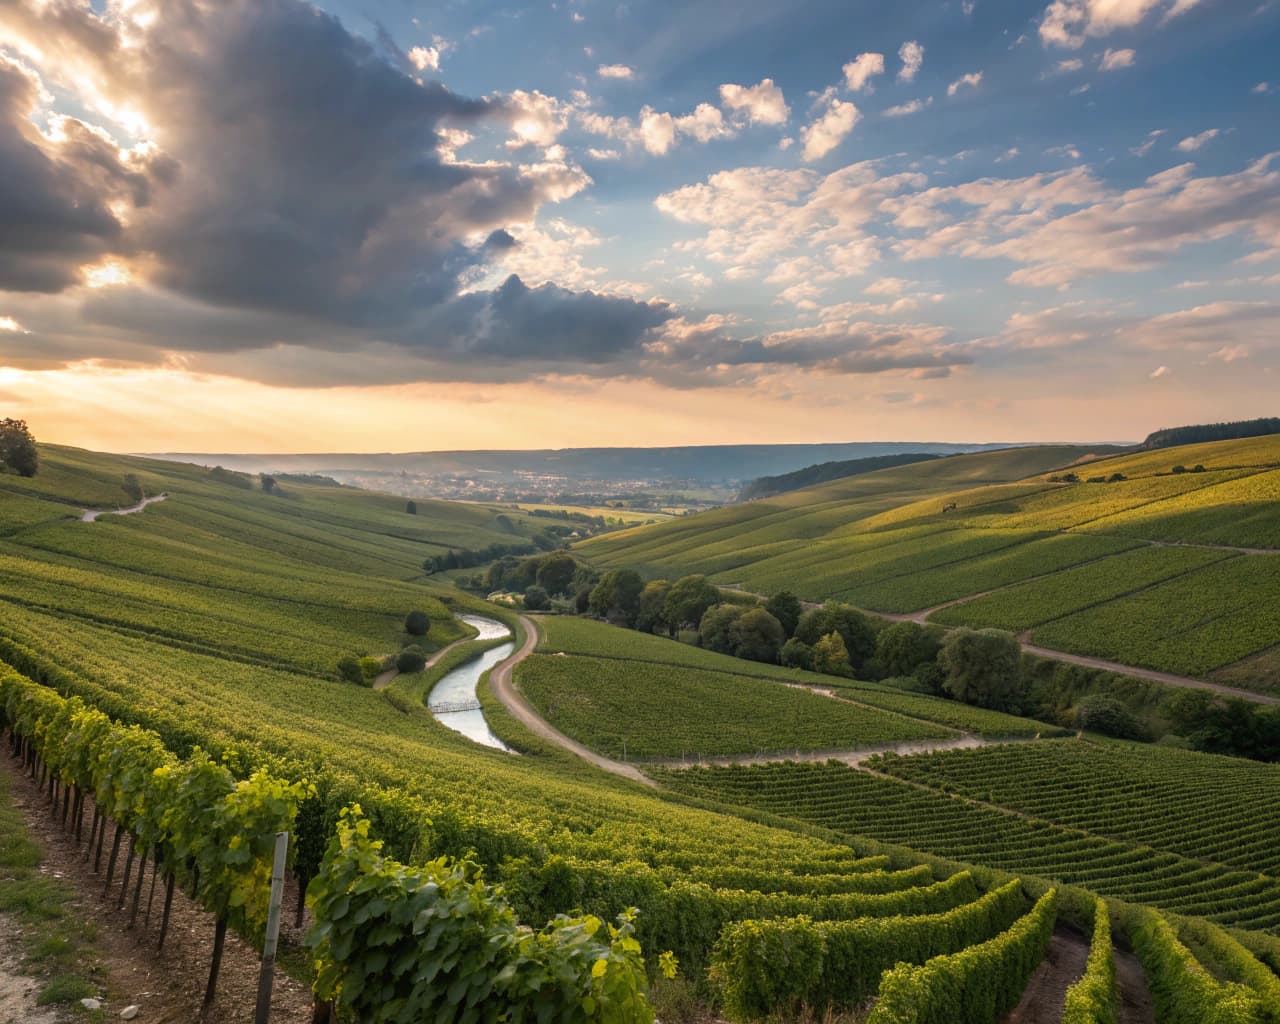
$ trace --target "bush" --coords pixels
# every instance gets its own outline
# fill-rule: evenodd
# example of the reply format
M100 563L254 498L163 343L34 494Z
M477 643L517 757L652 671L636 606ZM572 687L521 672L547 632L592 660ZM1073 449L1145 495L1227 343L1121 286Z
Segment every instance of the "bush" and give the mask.
M341 658L337 664L338 674L346 681L358 685L365 685L365 680L360 661L353 656L348 655Z
M406 514L416 515L418 511L417 503L409 499L406 504Z
M542 611L550 608L551 602L547 590L540 586L535 585L529 588L524 592L523 601L526 610L535 611Z
M1121 701L1105 694L1094 694L1081 701L1076 710L1075 718L1078 728L1118 738L1139 740L1148 738L1146 732L1132 711Z
M363 678L364 685L371 685L376 679L379 674L384 670L384 663L379 659L371 657L364 657L359 660L359 665Z
M819 639L813 648L813 663L814 671L825 674L847 677L852 676L852 672L843 638L839 632L833 631Z
M395 660L395 667L400 674L410 674L422 671L425 667L425 655L421 650L414 648L406 648L398 653Z
M813 651L812 647L796 637L791 637L782 647L779 655L781 664L787 667L809 670L813 668Z
M414 610L407 615L404 623L405 632L413 636L424 637L430 630L430 620L426 613L420 610Z

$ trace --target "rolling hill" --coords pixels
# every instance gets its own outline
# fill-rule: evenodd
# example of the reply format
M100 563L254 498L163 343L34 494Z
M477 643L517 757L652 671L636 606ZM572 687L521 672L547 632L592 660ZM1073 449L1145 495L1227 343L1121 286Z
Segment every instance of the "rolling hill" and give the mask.
M874 612L923 617L946 624L1008 627L1043 646L1185 676L1229 680L1232 685L1264 691L1280 690L1280 627L1273 612L1280 588L1280 434L1092 458L1088 448L1039 447L957 456L866 474L816 487L589 540L576 547L581 556L601 567L634 566L650 577L704 573L715 582L761 593L789 589L808 600L842 599Z

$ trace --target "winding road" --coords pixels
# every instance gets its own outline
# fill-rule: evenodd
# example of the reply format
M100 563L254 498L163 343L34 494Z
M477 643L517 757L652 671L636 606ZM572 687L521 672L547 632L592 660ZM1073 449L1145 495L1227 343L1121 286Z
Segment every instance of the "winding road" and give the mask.
M98 518L104 515L129 515L141 512L150 504L165 501L168 496L167 492L158 495L145 498L135 505L120 509L81 509L81 522L91 523L96 522Z
M489 677L489 686L495 697L501 701L508 711L537 736L571 752L585 761L613 774L652 788L658 788L655 783L633 766L608 758L593 751L562 733L543 719L518 690L513 681L513 668L535 651L539 638L536 622L527 616L520 614L519 619L525 634L522 644L505 660L491 670Z

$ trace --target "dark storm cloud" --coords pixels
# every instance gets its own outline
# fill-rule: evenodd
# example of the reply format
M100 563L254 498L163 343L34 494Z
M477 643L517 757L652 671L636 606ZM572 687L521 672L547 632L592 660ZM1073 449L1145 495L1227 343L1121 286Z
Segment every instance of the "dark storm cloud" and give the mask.
M560 150L535 163L457 161L457 131L508 127L519 112L504 98L468 98L405 72L407 59L380 25L376 44L350 34L337 19L300 0L162 0L136 22L110 5L102 16L74 0L0 2L0 47L29 56L47 82L79 96L86 109L114 112L118 139L135 112L148 145L129 148L73 118L42 135L30 117L42 102L39 79L12 61L0 66L0 290L67 291L84 266L114 256L128 264L134 282L85 297L68 292L55 316L22 307L23 340L0 337L0 357L33 359L41 349L67 359L103 356L147 362L178 353L284 383L342 383L355 379L518 380L556 372L713 382L772 368L807 366L840 373L953 365L959 358L900 339L855 332L847 338L790 336L738 341L719 331L672 344L667 335L678 314L668 304L547 285L531 288L513 275L493 291L473 290L505 253L520 246L507 226L530 223L545 204L564 200L592 183ZM67 322L67 302L74 297L79 323ZM307 366L305 352L324 355Z

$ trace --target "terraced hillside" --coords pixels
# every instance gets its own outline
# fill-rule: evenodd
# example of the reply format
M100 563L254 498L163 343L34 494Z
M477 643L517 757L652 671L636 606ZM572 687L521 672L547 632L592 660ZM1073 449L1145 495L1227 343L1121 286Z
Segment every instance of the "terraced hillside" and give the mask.
M883 1021L918 1012L958 986L979 1000L973 1020L987 1024L1015 1003L1053 936L1056 918L1092 928L1094 898L1058 882L1092 880L1135 899L1246 926L1249 946L1265 957L1275 910L1268 881L1242 853L1229 863L1191 861L1216 851L1193 844L1154 851L1084 820L1064 828L972 805L906 780L847 769L829 786L826 764L767 766L761 772L818 772L773 818L751 810L732 814L609 776L536 739L493 707L491 724L521 755L481 748L442 726L421 705L339 680L332 668L338 654L394 650L408 607L429 611L428 644L442 644L463 632L450 612L476 603L416 576L422 557L447 545L479 546L526 527L518 517L475 506L429 506L408 517L397 499L286 483L283 495L268 495L187 467L52 450L34 483L0 477L0 506L6 518L0 628L0 715L26 762L53 764L65 784L135 786L152 772L111 773L140 751L201 765L198 747L241 778L256 769L312 784L297 815L297 873L303 883L317 871L340 807L358 801L389 856L412 865L440 855L467 856L501 884L515 914L538 927L563 911L609 918L637 906L637 933L654 974L660 952L674 952L684 981L656 983L655 999L675 984L743 1020L808 1004L849 1006L873 999ZM844 683L843 703L788 686L820 680L589 622L553 619L522 683L550 686L544 704L575 704L576 727L590 739L607 720L632 720L659 754L678 737L673 725L738 748L978 734L1026 734L1040 725L870 684ZM78 507L125 504L111 489L127 471L167 498L135 514L80 522ZM898 833L881 819L831 817L869 784L878 814L909 807ZM653 770L672 789L750 804L743 794L701 785L704 774ZM151 822L144 795L119 804L127 829ZM778 970L778 948L807 949L806 971ZM971 859L964 864L895 845L908 838L929 852L964 834L946 849ZM109 730L78 702L152 731ZM65 752L94 742L110 745L111 756L80 761ZM1148 971L1158 972L1171 945L1153 940ZM1196 949L1231 940L1207 923ZM595 685L600 704L577 710L582 691ZM1242 961L1256 978L1269 969L1245 950ZM385 957L369 984L391 984ZM1185 754L1189 780L1207 762ZM975 830L954 816L985 813ZM1225 809L1212 826L1234 827ZM1146 869L1147 889L1131 880Z
M1280 689L1280 623L1273 610L1280 597L1280 435L1089 459L1082 449L1047 447L951 457L593 539L578 545L581 556L603 567L632 566L654 577L704 572L715 582L765 594L786 588L809 600L842 599L874 611L950 624L1006 627L1045 647L1266 692Z

